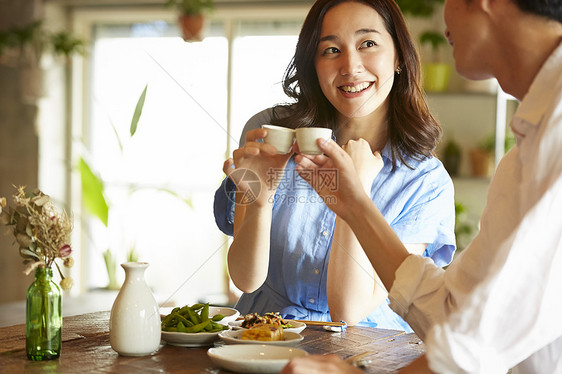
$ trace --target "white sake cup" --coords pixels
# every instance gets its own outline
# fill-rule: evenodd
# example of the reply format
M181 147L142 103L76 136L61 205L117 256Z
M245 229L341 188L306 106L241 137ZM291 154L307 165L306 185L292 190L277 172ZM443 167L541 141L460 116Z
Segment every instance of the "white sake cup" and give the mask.
M262 128L265 128L267 131L267 136L263 139L266 144L270 144L276 147L278 154L286 154L290 151L292 146L294 142L294 130L289 128L271 125L262 125Z
M296 139L299 147L299 152L310 155L318 155L323 153L317 144L317 139L321 138L327 141L332 138L332 130L328 128L309 127L304 128L297 128L295 131L296 135Z

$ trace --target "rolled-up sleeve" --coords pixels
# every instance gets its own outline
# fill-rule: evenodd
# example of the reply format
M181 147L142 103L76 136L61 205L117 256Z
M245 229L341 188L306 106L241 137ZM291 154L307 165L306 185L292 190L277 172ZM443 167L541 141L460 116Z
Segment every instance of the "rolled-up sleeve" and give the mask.
M448 293L445 288L443 279L444 275L444 270L435 264L430 258L412 254L406 258L406 259L396 271L395 281L389 293L390 307L407 322L421 339L424 339L427 332L435 322L442 321L446 316L445 312L447 307L446 302Z
M214 211L215 221L218 227L224 234L232 236L233 234L234 214L235 204L234 202L236 189L235 185L230 178L226 177L223 181L220 186L215 192L213 209Z

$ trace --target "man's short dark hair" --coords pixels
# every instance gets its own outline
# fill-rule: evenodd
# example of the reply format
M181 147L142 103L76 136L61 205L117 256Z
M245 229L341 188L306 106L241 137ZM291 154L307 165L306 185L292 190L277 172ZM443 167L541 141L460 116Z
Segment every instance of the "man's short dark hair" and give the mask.
M562 23L562 0L512 0L522 11L537 15L542 16L555 21Z

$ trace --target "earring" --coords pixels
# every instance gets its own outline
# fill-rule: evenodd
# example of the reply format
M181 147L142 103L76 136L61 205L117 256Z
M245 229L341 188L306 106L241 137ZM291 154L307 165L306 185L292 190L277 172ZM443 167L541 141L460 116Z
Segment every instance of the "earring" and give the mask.
M397 74L400 74L402 70L401 69L400 67L399 67L395 70Z

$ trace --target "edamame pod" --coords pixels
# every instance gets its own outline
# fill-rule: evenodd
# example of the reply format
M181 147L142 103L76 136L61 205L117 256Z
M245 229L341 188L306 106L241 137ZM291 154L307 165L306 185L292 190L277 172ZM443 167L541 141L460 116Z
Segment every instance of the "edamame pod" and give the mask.
M177 326L177 331L180 332L187 332L187 330L184 324L180 321Z
M211 320L211 325L213 329L219 329L219 331L222 330L228 330L229 328L228 326L220 324Z
M176 318L178 319L180 323L184 323L182 324L187 327L192 326L195 324L188 320L180 314L176 314L175 317Z
M190 309L192 309L188 306L190 305L187 305L178 310L178 313L184 316L187 314L187 310Z
M193 311L197 311L203 307L204 307L205 304L199 303L197 303L193 305L192 304L191 308Z
M208 303L204 305L201 312L201 321L207 321L209 318L209 305Z
M194 311L189 308L187 309L187 313L188 315L190 320L196 325L200 323L201 322L200 318Z
M210 320L206 320L208 321L205 321L195 325L188 328L187 327L185 332L191 333L195 333L200 332L204 329L206 328L206 326L210 324ZM178 330L179 332L179 327Z
M171 323L174 317L174 313L172 313L164 317L164 319L162 321L162 325L165 326L166 326Z

